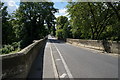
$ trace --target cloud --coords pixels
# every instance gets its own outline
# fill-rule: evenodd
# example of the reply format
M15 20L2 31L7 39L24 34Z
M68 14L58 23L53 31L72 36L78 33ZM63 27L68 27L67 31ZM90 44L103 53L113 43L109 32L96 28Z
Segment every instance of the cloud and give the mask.
M58 14L55 14L55 17L57 18L62 15Z
M10 0L8 3L9 8L10 7L14 7L18 8L18 5L16 5L16 2L12 0Z
M64 16L69 17L67 11L67 9L65 8L61 9L59 9L59 13L56 13L55 16L56 18L60 16Z
M65 14L67 10L66 8L62 8L64 9L59 9L59 13L61 14Z
M11 13L17 9L18 9L19 5L15 4L20 2L16 2L15 0L11 0L7 2L8 10L9 13Z

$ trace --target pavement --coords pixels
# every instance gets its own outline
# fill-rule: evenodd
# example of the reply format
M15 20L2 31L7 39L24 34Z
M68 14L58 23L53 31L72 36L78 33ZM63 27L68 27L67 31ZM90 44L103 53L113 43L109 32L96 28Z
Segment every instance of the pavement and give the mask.
M118 76L118 57L116 56L112 56L105 54L98 54L97 51L91 50L93 51L86 49L82 48L73 46L60 41L55 38L52 38L50 35L48 38L48 41L46 45L45 49L42 54L39 55L36 59L31 69L31 71L28 77L31 78L38 78L42 80L42 79L63 80L61 79L73 80L77 80L75 79L82 80L117 80Z

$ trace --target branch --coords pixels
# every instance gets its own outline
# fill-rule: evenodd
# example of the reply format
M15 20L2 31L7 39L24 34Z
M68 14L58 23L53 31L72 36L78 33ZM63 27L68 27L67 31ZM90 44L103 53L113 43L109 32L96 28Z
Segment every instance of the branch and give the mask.
M105 28L106 27L105 23L106 25L114 13L113 13L109 15L102 25L101 26L100 24L101 28L98 32L97 36L99 37Z
M120 15L118 11L111 3L112 2L107 2L107 3L113 10L117 16L118 18L119 21L120 19Z

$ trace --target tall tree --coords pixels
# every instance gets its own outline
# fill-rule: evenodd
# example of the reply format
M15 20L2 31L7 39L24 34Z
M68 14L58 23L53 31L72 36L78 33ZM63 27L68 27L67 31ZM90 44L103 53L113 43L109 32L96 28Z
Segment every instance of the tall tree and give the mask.
M3 46L5 44L12 44L10 43L14 42L14 34L15 36L14 31L12 25L10 21L10 20L7 10L7 6L4 6L4 3L0 3L1 7L0 5L0 13L2 13L1 16L2 14L1 18L2 16L2 42Z
M106 4L108 3L99 2L101 3L89 2L84 3L78 2L72 2L71 4L70 2L68 6L67 6L69 14L71 18L72 28L73 33L75 32L79 32L79 35L77 35L81 37L79 38L95 39L99 39L103 38L102 35L107 29L109 27L111 26L109 25L112 25L118 22L117 19L115 22L113 21L116 16L118 13L119 11L116 12L115 10L111 7ZM114 7L119 7L119 5L114 5ZM116 13L116 15L114 14Z
M59 39L63 39L67 38L68 34L68 24L69 26L68 18L64 16L59 16L56 21L57 23L57 27L56 25L57 30L56 31L56 35L58 38Z
M20 25L16 27L20 29L18 30L20 30L18 34L19 34L19 38L21 39L22 46L23 44L22 48L31 43L32 43L33 40L42 38L48 34L50 32L47 32L51 30L50 29L54 22L55 17L54 15L56 11L57 13L57 9L56 9L53 7L54 3L50 2L43 2L45 3L41 2L22 2L21 1L20 6L16 12L15 15L16 19L14 20ZM48 28L44 25L47 24L48 26ZM48 29L50 30L47 30Z

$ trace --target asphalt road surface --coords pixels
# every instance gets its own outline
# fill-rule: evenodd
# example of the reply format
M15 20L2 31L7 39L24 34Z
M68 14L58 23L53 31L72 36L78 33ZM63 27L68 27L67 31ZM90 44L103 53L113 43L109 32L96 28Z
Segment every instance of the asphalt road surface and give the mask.
M48 39L48 41L45 48L44 54L43 58L44 57L42 61L43 61L43 65L41 69L42 69L42 75L41 73L42 78L59 78L63 79L64 78L68 78L73 80L73 78L89 78L87 79L93 78L102 78L106 79L109 78L109 80L113 78L118 78L118 57L116 56L112 56L110 55L97 53L96 51L92 51L88 49L76 47L69 44L67 44L49 36ZM39 77L36 78L40 78L40 74L39 76L37 69L33 68L32 73L31 71L30 77L35 78L37 77L34 75L38 74ZM39 64L40 64L40 59L38 59L42 57L38 57L38 58L35 63L34 66L41 67L36 65ZM99 79L95 79L97 80Z

